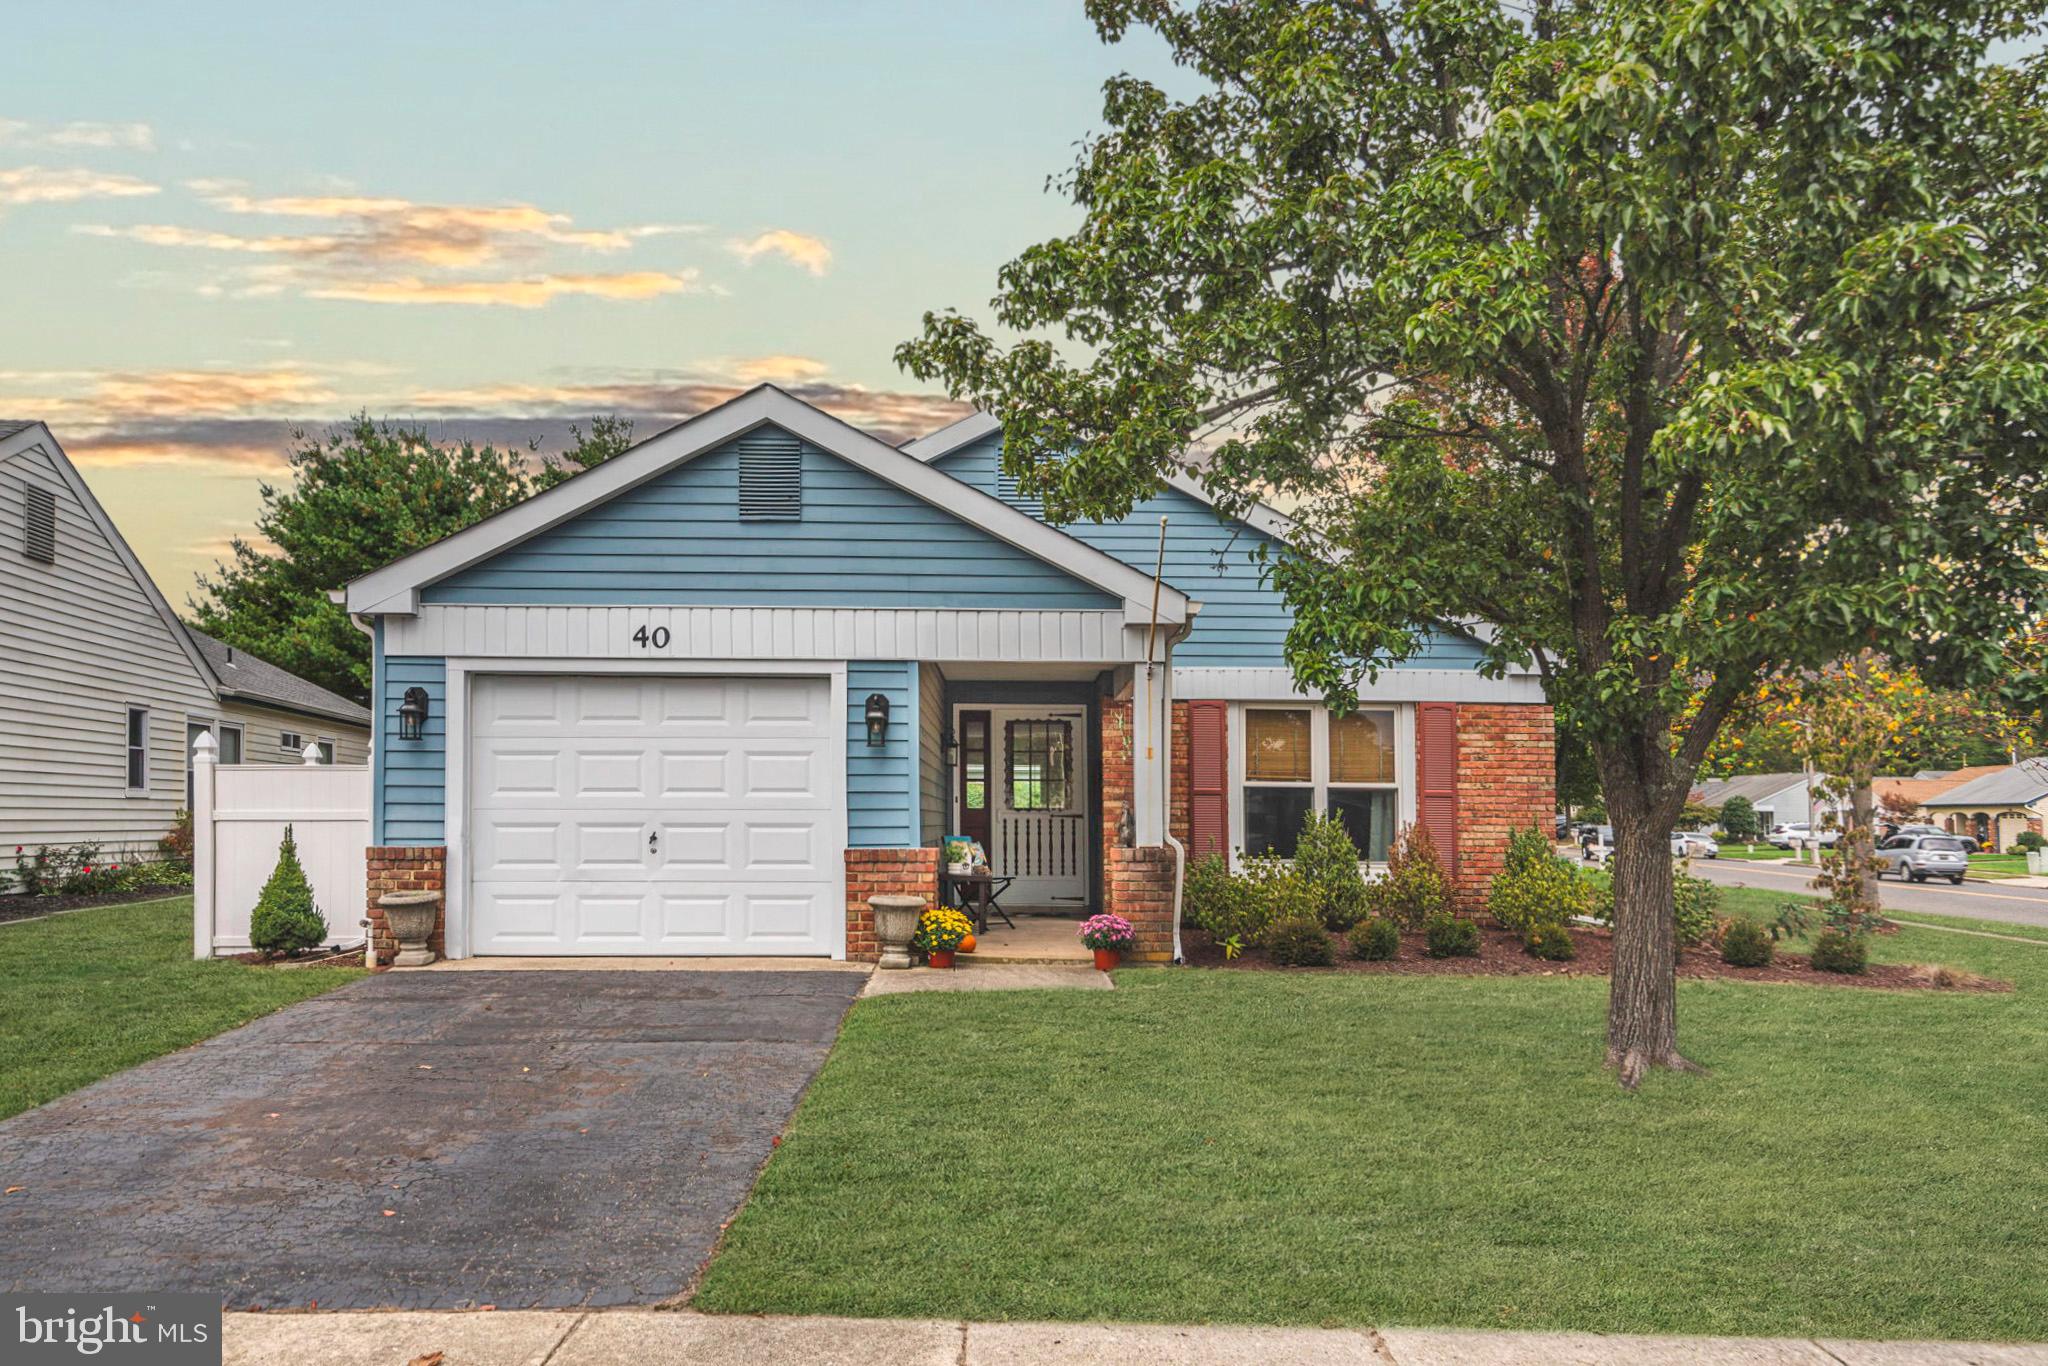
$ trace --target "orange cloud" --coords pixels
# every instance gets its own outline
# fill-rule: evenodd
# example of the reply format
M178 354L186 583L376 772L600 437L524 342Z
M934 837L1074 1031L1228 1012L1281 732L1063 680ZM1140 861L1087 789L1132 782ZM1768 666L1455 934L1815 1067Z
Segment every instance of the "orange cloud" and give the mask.
M821 238L787 229L778 228L762 232L751 238L735 238L728 242L727 247L748 266L764 254L780 256L815 276L824 276L829 269L833 258L831 247Z
M99 172L80 168L52 168L30 165L16 168L0 168L0 208L33 204L153 195L159 192L160 187L129 175Z
M455 304L533 309L542 307L559 297L575 295L615 300L640 300L697 289L697 271L688 269L678 272L635 272L615 274L552 275L496 280L424 280L415 276L356 282L339 282L306 290L307 297L389 304Z
M733 360L725 364L735 378L748 383L768 382L781 384L818 379L829 373L829 365L812 358L782 353Z

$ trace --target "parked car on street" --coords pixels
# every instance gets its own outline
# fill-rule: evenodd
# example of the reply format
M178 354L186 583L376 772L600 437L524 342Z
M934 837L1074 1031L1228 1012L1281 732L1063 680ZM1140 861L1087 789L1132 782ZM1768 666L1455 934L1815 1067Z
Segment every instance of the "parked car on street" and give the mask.
M1899 834L1886 841L1876 850L1877 876L1881 877L1888 872L1916 883L1938 876L1948 878L1953 884L1961 885L1969 864L1963 838L1945 833L1931 834Z
M1806 844L1816 844L1823 848L1832 848L1838 841L1842 832L1836 829L1824 828L1816 832L1807 822L1795 822L1773 826L1767 838L1774 847L1789 850Z
M1720 846L1715 840L1706 834L1695 832L1674 832L1671 838L1671 852L1674 857L1704 857L1710 859L1719 858Z

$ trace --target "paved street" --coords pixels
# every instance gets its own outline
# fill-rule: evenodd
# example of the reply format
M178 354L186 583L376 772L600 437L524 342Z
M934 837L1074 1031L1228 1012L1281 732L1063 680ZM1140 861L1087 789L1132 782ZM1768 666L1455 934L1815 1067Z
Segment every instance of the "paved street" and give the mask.
M1916 911L1985 920L2048 927L2048 889L1972 880L1959 887L1943 883L1912 884L1887 878L1880 881L1882 904L1889 910L1905 912ZM1695 874L1723 885L1753 887L1795 893L1805 891L1814 874L1814 868L1727 859L1694 859L1691 865Z
M230 1308L565 1308L660 1303L683 1291L746 1193L867 975L853 971L401 972L367 979L119 1074L0 1124L0 1290L138 1287L219 1294Z

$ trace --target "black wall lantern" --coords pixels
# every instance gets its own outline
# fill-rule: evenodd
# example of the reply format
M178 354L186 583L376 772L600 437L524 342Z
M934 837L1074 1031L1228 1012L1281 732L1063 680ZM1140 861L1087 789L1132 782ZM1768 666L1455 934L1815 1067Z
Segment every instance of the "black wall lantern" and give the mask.
M882 746L885 742L891 704L885 694L873 693L865 701L865 719L868 744L873 747Z
M399 739L416 742L422 738L424 723L429 713L429 700L426 689L415 686L407 689L397 712L399 723Z

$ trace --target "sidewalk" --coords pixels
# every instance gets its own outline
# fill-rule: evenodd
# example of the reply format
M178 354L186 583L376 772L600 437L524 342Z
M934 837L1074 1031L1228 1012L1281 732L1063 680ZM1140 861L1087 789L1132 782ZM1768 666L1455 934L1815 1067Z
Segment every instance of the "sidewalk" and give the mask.
M964 1324L959 1322L710 1316L687 1312L618 1310L591 1312L228 1314L223 1325L227 1366L405 1366L425 1356L433 1366L660 1366L664 1363L746 1366L1106 1366L1126 1362L1168 1366L1620 1366L2048 1366L2048 1346L1846 1342L1827 1339L1674 1338L1396 1329L1354 1330L1053 1324Z

